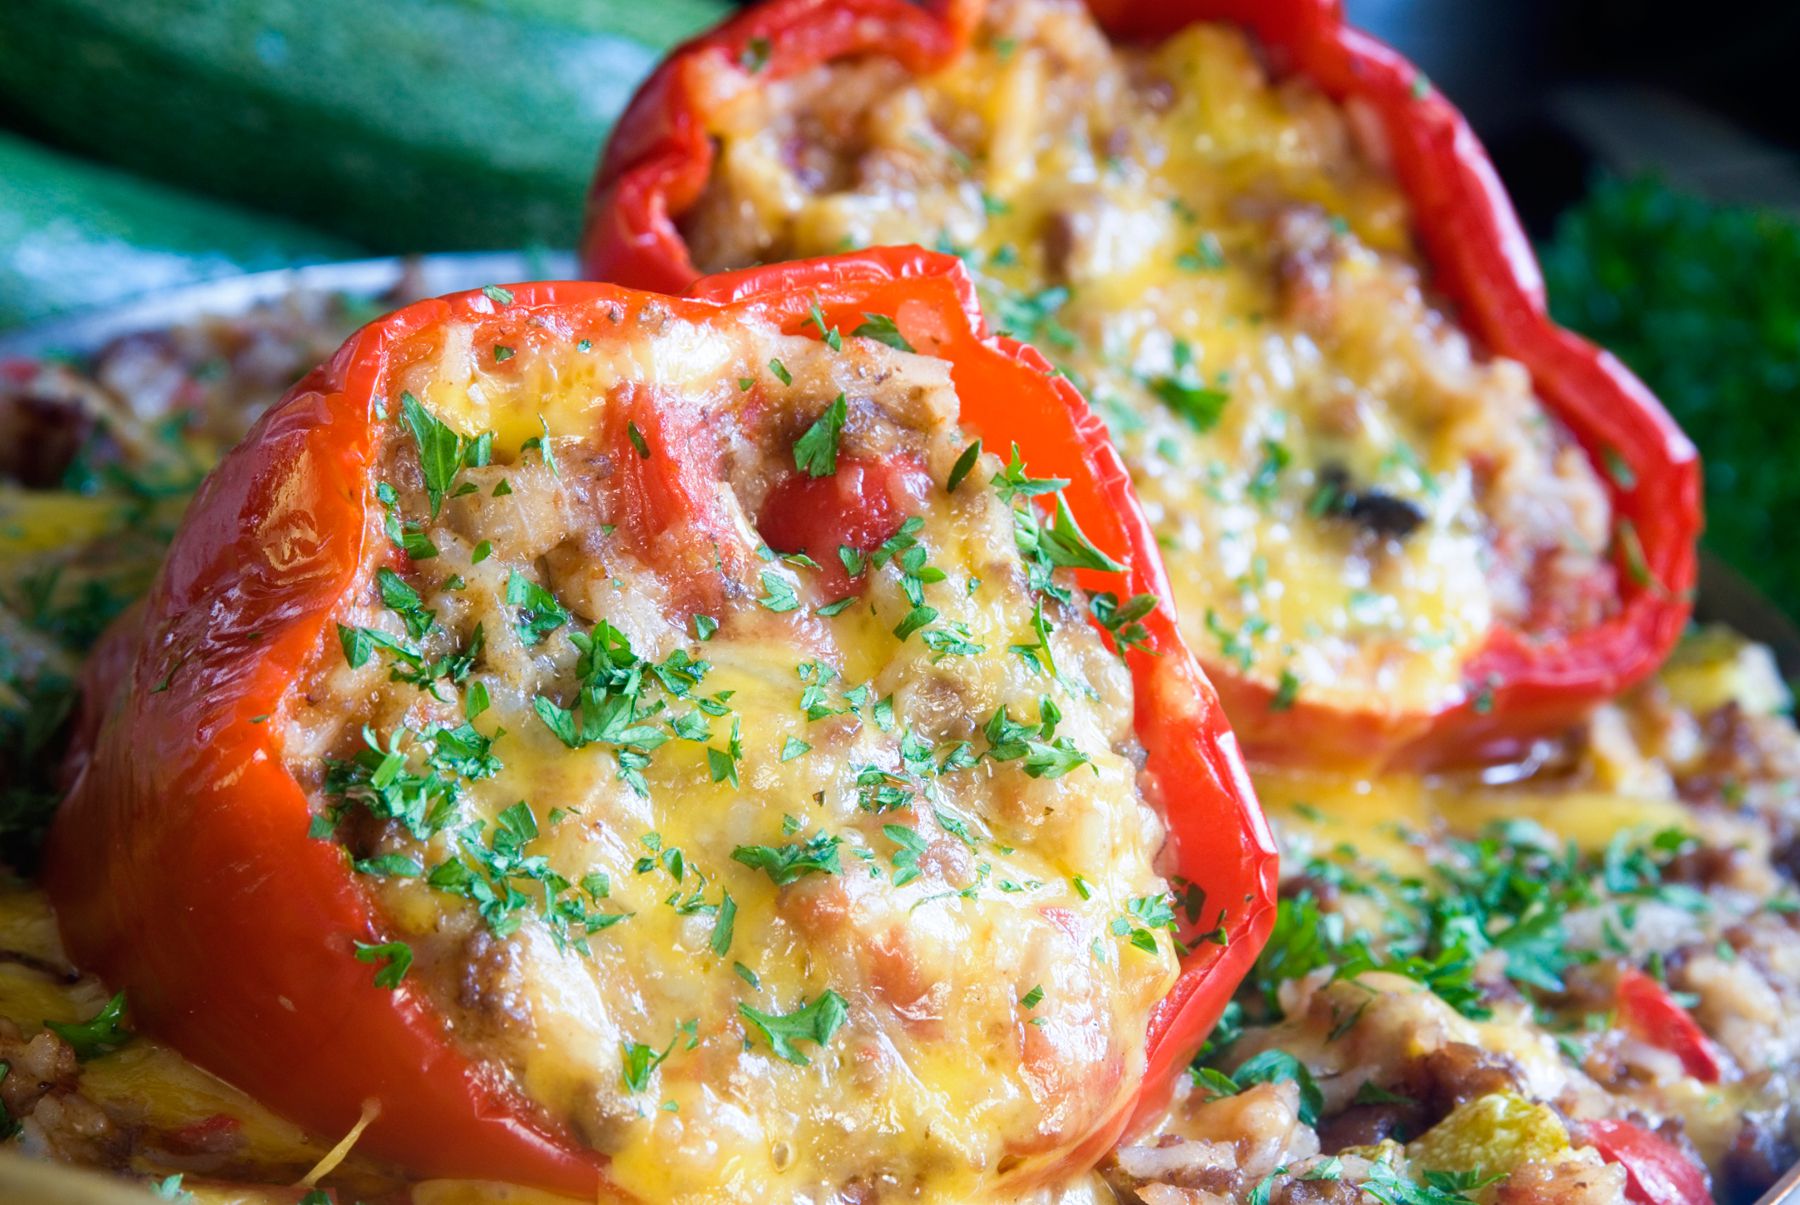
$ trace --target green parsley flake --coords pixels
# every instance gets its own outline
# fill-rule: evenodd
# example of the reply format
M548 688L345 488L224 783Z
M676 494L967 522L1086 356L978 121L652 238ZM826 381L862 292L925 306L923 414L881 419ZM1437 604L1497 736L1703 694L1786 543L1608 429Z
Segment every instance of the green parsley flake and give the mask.
M428 411L411 392L402 392L401 399L404 420L414 437L433 520L438 515L443 499L449 491L464 456L463 437Z
M520 609L522 613L514 626L522 642L529 646L534 646L542 642L548 635L570 621L570 615L550 591L514 570L509 576L505 597L508 605Z
M648 460L651 456L651 450L644 435L634 422L628 422L627 427L628 438L642 459Z
M974 468L982 452L982 440L977 438L963 451L954 465L945 485L946 493L954 493Z
M738 58L739 66L751 74L758 74L764 70L770 59L772 47L769 38L758 36L749 39Z
M813 873L841 874L840 851L841 839L820 832L805 841L784 843L779 845L739 845L733 852L732 859L752 869L764 871L777 886L785 886Z
M764 570L760 576L765 595L755 600L771 612L782 613L798 610L800 603L793 585L780 573L770 570Z
M864 321L852 331L852 336L869 338L901 351L911 352L915 350L912 344L901 334L893 318L883 314L864 312Z
M743 1003L738 1004L739 1014L767 1041L774 1055L796 1065L809 1065L808 1057L793 1046L795 1041L809 1041L821 1047L827 1044L848 1019L848 1008L844 998L828 988L812 1003L786 1015L765 1013Z
M375 944L354 941L355 957L360 962L382 964L375 974L374 981L377 986L392 990L398 988L413 962L413 952L408 944L397 941Z
M847 405L845 395L840 393L822 414L793 445L793 455L796 467L815 479L836 474L840 436L847 419Z
M132 1033L124 1024L126 1001L125 993L121 991L110 998L94 1016L84 1022L68 1023L44 1021L45 1027L71 1046L78 1060L84 1061L113 1052L130 1040Z

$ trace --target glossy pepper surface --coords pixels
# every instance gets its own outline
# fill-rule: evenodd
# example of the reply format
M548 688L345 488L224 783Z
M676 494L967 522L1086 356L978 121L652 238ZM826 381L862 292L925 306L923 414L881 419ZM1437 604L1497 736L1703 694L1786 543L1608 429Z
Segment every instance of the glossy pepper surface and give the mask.
M113 633L87 684L90 705L71 764L75 785L50 834L46 879L71 954L128 994L138 1026L318 1134L345 1132L374 1100L380 1109L358 1147L420 1176L498 1179L590 1196L605 1179L604 1161L536 1114L530 1103L451 1042L443 1015L409 982L378 988L352 943L381 941L374 913L340 846L308 837L313 803L284 765L277 717L372 551L366 547L381 406L393 390L394 348L453 323L472 325L477 342L513 345L551 330L599 342L646 306L723 323L752 316L818 338L811 314L853 327L865 312L889 313L914 347L949 362L965 431L997 449L1016 442L1033 471L1069 480L1063 495L1093 542L1127 568L1090 579L1095 588L1154 593L1164 604L1144 619L1148 647L1130 652L1137 734L1146 752L1144 787L1167 818L1171 868L1205 895L1178 984L1152 1017L1142 1111L1166 1096L1254 958L1272 923L1276 856L1222 710L1168 615L1168 584L1122 465L1080 396L1032 349L986 334L970 280L954 258L890 249L701 279L677 299L592 282L522 284L417 303L366 327L266 415L201 490L135 625ZM669 456L670 479L639 482L648 548L682 522L704 523L709 483ZM1089 1136L1073 1158L1099 1158L1131 1119L1122 1110Z
M1496 625L1463 666L1463 699L1432 711L1396 711L1375 700L1357 709L1301 697L1288 707L1270 707L1276 693L1219 658L1206 664L1250 756L1271 761L1429 765L1507 756L1534 737L1562 728L1652 671L1664 659L1687 622L1697 570L1701 482L1696 451L1647 389L1618 360L1549 320L1537 263L1493 166L1462 116L1401 55L1345 24L1339 0L1088 0L1099 22L1119 40L1154 41L1197 21L1225 21L1243 26L1258 40L1275 72L1303 74L1374 131L1410 208L1434 288L1451 299L1465 327L1485 349L1523 363L1543 401L1590 457L1609 493L1616 520L1613 556L1619 570L1619 606L1602 622L1548 639ZM957 56L982 13L982 0L945 0L920 6L900 0L769 0L681 48L646 82L606 147L590 198L583 254L589 274L644 287L678 289L697 274L676 221L699 197L713 165L707 114L733 88L749 88L845 56L886 55L921 75Z

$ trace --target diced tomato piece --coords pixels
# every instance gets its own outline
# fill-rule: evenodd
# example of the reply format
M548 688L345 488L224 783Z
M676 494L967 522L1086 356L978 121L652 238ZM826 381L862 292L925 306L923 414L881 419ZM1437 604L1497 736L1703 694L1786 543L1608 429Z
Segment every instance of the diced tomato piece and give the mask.
M1605 1161L1621 1165L1627 1176L1627 1198L1639 1205L1709 1205L1712 1199L1706 1172L1673 1144L1648 1129L1623 1120L1601 1120L1588 1123L1585 1128L1587 1139Z
M718 611L727 579L743 580L751 554L721 505L717 442L703 431L704 415L677 395L628 382L608 409L603 441L617 468L613 492L608 501L609 516L625 543L639 558L670 578L675 601L689 611Z
M1714 1046L1689 1013L1677 1003L1663 985L1643 972L1631 967L1620 977L1616 995L1619 1020L1625 1030L1643 1041L1676 1055L1689 1075L1703 1082L1716 1083L1721 1079L1721 1069Z
M871 552L897 533L907 517L919 510L932 482L924 467L912 459L873 460L840 456L834 475L816 478L797 472L780 481L768 496L758 520L759 531L771 548L780 553L804 553L822 566L818 581L822 594L834 599L849 593L853 587L838 550L846 546L863 553Z

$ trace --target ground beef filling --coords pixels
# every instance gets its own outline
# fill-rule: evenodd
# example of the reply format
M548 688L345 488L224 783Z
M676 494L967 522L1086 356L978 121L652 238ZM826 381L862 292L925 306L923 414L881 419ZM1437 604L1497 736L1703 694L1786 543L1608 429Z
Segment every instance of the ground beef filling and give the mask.
M759 327L695 323L650 309L586 340L557 332L498 355L456 328L401 349L370 502L365 575L281 722L290 766L317 798L319 837L342 844L386 926L370 972L419 984L454 1020L459 1038L587 1143L610 1156L612 1178L646 1200L730 1191L746 1199L884 1200L935 1192L974 1201L1043 1171L1129 1101L1144 1067L1147 1017L1175 973L1174 916L1154 864L1162 828L1140 792L1129 675L1055 565L1023 554L1015 531L1037 488L989 452L948 491L964 448L946 363L846 334L840 347ZM459 449L453 481L424 475L421 441Z
M1108 419L1163 543L1190 645L1292 697L1429 709L1464 697L1461 667L1496 623L1548 638L1599 621L1617 606L1608 495L1594 467L1546 412L1519 364L1482 356L1427 294L1400 191L1357 139L1354 121L1301 79L1271 82L1242 33L1222 26L1196 25L1155 48L1111 46L1076 0L997 0L989 5L971 50L942 72L914 80L889 61L846 61L738 93L713 122L719 157L704 194L681 222L698 264L707 270L823 253L849 245L917 242L959 252L974 270L992 322L1040 347L1075 378Z

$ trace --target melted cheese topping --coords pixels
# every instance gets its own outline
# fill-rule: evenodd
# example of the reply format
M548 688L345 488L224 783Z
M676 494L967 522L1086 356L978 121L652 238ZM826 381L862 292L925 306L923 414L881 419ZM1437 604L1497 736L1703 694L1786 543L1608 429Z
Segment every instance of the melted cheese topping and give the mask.
M371 498L368 579L339 618L284 725L289 762L360 869L387 932L411 957L404 984L432 995L472 1053L504 1070L550 1117L611 1158L612 1179L644 1200L973 1200L1007 1196L1130 1100L1143 1070L1147 1018L1176 969L1164 884L1152 868L1162 829L1139 792L1128 673L1078 611L1028 583L1009 505L988 482L1003 466L988 454L952 495L943 486L964 447L945 363L849 337L842 348L761 328L651 318L583 340L559 329L499 357L458 328L408 345L381 451L384 505ZM916 464L923 486L903 496L913 518L838 602L824 570L762 549L756 525L794 474L798 443L837 398L846 399L837 473L871 462ZM461 469L433 521L402 389L467 439L492 430L492 464ZM637 506L668 506L689 470L703 487L685 503L707 521L646 554ZM391 649L469 659L425 687L390 679L417 668ZM416 523L438 553L407 563L389 542L389 523ZM705 418L683 444L669 433L684 405ZM575 642L603 642L610 671ZM395 973L391 947L370 968Z
M683 221L698 264L707 270L872 244L914 242L959 251L975 271L993 324L1035 343L1074 377L1109 420L1164 547L1190 645L1279 693L1406 710L1442 707L1464 697L1461 667L1497 621L1547 634L1593 620L1613 603L1606 499L1591 467L1548 418L1519 364L1481 359L1423 293L1403 200L1388 176L1357 147L1347 117L1300 80L1271 85L1246 38L1230 27L1194 25L1153 49L1111 47L1077 2L998 0L969 50L942 72L916 81L886 62L846 62L737 93L714 120L720 153L707 193Z

